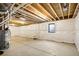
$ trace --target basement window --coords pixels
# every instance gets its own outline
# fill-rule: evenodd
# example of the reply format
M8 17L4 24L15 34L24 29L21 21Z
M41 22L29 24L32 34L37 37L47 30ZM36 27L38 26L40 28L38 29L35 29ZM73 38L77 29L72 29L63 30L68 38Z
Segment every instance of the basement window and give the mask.
M55 33L55 26L56 28L55 23L51 23L49 24L48 25L48 33Z

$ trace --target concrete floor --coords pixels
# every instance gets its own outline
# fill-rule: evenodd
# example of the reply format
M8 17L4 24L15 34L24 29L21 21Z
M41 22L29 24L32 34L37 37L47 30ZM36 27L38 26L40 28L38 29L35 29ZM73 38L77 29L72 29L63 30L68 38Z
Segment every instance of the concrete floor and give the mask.
M13 36L10 42L10 48L4 52L3 56L78 56L79 54L75 46L76 45L64 43L60 43L49 41L39 40L35 40L23 37L15 36L14 38Z

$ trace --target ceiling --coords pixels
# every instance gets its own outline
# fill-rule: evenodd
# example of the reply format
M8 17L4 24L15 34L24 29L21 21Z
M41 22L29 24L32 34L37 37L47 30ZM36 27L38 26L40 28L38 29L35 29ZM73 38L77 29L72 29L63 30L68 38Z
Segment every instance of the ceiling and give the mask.
M52 21L67 20L68 19L75 18L78 12L79 8L79 4L77 3L30 3L24 4L20 3L16 3L14 4L6 4L10 7L7 8L10 9L12 11L11 15L12 13L11 21L10 19L10 24L15 24L15 26L20 26L32 24L45 22ZM7 6L5 4L1 4L5 7Z

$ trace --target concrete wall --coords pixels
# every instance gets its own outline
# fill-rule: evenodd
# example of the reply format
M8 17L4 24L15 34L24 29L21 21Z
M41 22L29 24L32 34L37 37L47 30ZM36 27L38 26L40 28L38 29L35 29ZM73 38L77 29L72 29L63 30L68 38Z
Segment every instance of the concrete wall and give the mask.
M35 37L42 40L55 40L53 41L63 42L74 43L75 35L75 29L74 25L75 27L74 23L74 19L66 19L68 20L64 20L53 22L48 22L39 24L35 24L27 26L17 27L10 26L11 32L12 32L12 36L17 35L25 37L27 37L31 38ZM56 33L48 33L48 24L50 23L55 23L56 25Z

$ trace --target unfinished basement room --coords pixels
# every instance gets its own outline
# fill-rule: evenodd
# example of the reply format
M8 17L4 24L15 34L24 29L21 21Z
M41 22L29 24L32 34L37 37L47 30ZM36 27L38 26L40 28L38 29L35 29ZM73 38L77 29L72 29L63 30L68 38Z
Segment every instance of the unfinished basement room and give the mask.
M79 56L79 3L0 3L0 56Z

